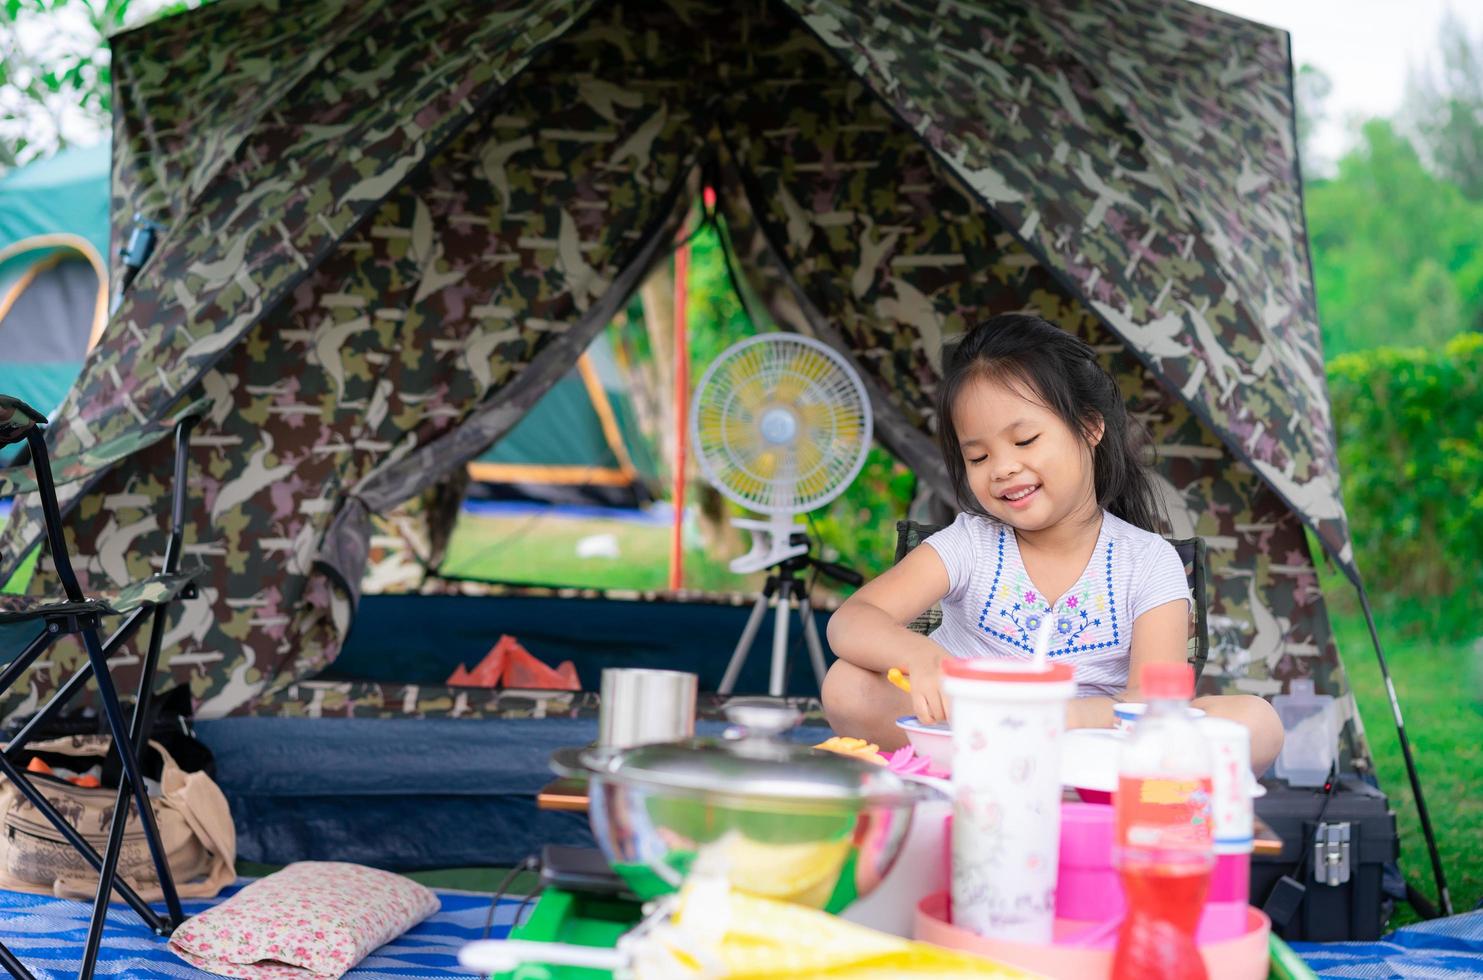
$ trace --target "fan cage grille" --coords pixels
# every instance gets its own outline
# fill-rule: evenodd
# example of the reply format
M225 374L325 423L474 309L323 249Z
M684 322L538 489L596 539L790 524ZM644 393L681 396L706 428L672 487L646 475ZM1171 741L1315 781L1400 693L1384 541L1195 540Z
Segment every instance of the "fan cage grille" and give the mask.
M870 448L872 426L868 398L858 375L839 354L814 339L798 335L771 333L741 341L724 351L703 375L691 413L692 437L704 475L726 497L750 509L769 514L801 513L824 505L842 493L858 473ZM791 442L770 441L762 435L761 422L771 412L774 421L790 421L797 434Z

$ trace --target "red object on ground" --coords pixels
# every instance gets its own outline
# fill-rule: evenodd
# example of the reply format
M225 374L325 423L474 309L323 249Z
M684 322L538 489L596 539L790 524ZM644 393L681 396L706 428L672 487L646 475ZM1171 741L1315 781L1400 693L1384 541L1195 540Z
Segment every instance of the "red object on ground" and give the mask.
M39 757L34 757L27 763L27 772L50 775L53 773L53 769Z
M581 685L575 666L571 661L565 661L553 669L531 654L512 636L502 634L497 642L477 665L471 671L462 664L447 679L447 685L490 688L500 687L533 690L560 690L581 691Z
M503 647L506 659L502 685L507 688L581 691L574 666L570 661L564 662L555 670L531 654L512 637L506 635L501 637L496 649Z
M491 688L500 686L506 667L507 657L505 640L510 638L502 636L501 639L469 673L468 685Z

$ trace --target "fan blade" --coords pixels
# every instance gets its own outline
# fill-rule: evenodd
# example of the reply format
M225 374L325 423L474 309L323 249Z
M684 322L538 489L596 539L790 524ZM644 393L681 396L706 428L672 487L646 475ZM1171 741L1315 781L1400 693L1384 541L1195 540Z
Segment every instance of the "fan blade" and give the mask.
M772 393L775 400L784 404L797 405L801 395L815 383L823 372L833 367L815 351L809 348L799 348L780 370Z
M818 468L823 457L824 453L818 441L812 438L800 439L795 445L798 472L810 474Z
M751 419L742 419L734 417L728 417L720 424L718 434L722 450L735 457L745 461L754 458L763 447L764 443L756 425Z

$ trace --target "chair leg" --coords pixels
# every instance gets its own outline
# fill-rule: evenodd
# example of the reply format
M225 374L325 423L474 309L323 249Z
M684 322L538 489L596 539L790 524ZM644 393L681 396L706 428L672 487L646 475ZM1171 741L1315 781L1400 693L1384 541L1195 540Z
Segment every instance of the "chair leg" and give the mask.
M3 750L9 756L14 759L23 747L57 715L85 685L92 675L94 666L88 661L79 668L17 734ZM142 609L132 614L109 638L104 647L105 656L111 658L133 634L146 612Z
M85 944L79 980L92 980L101 941L129 810L130 781L125 773L120 780L90 925ZM148 734L144 729L152 698L154 677L158 663L166 620L165 607L155 607L149 644L143 661L127 746L137 757L141 753ZM183 917L177 905L171 911L171 926L179 925Z
M17 980L35 980L34 976L15 956L7 947L0 943L0 965Z
M95 630L85 628L81 635L94 669L100 700L124 768L123 778L127 779L140 812L140 821L166 903L172 926L184 918L169 869L137 758L130 739L130 728L126 723L108 668L102 645Z
M0 774L12 782L27 800L95 870L102 870L103 858L34 786L31 782L4 753L0 753ZM155 932L168 931L166 925L147 903L122 879L115 879L115 887L123 898Z

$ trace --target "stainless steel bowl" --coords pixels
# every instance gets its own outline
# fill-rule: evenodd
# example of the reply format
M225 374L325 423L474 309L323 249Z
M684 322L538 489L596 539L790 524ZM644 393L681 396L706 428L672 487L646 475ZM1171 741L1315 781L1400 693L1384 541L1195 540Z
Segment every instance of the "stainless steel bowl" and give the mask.
M611 865L639 897L648 899L675 892L692 872L723 875L735 889L837 912L874 889L889 871L906 836L916 803L942 797L938 789L908 780L868 762L784 742L773 737L798 719L791 709L756 703L734 705L727 715L744 726L734 738L700 739L623 749L597 747L554 755L552 765L562 775L586 775L589 780L589 817L594 836Z

